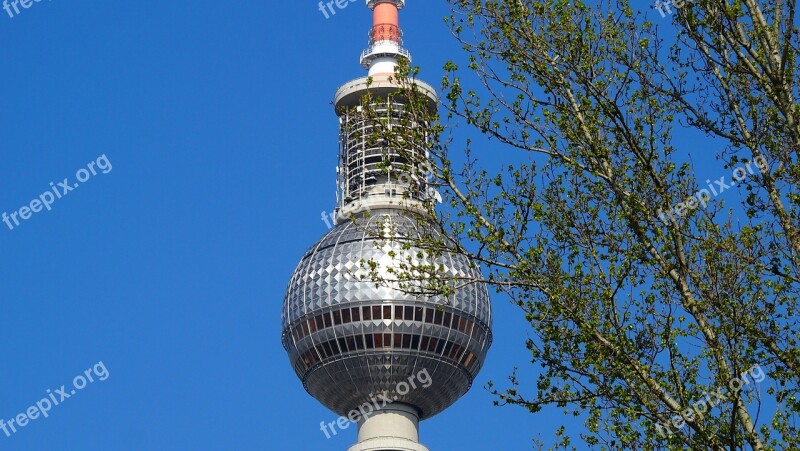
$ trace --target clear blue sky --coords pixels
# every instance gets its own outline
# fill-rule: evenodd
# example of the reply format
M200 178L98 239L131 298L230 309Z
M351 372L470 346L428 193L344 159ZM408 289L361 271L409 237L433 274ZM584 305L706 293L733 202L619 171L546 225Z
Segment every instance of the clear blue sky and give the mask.
M94 161L96 175L41 212L33 213L12 230L0 222L0 356L0 417L7 422L59 388L102 360L110 376L92 383L8 437L0 430L0 450L343 450L355 442L355 426L327 441L318 424L336 417L304 392L280 344L280 309L287 280L304 251L328 230L319 215L333 207L337 139L336 120L330 101L339 84L363 75L357 59L366 42L371 15L360 0L326 20L314 2L224 2L203 0L160 2L87 2L44 0L12 17L0 9L2 107L0 113L0 212L13 213L68 177L73 185L77 171ZM526 366L524 319L502 300L496 303L496 339L486 366L470 393L445 413L421 424L422 441L435 450L530 449L530 439L554 425L517 408L496 408L483 386L490 378L502 383L514 365ZM429 81L438 86L444 58L457 50L440 19L446 14L445 2L411 1L402 15L408 45ZM98 169L97 158L105 154L112 167L106 175Z
M343 450L355 442L355 426L328 441L319 429L319 423L337 418L307 394L293 372L280 342L280 310L286 283L303 252L328 230L319 215L333 207L338 125L330 102L339 84L363 75L357 57L365 45L371 15L360 0L326 20L313 1L269 2L172 1L148 2L45 0L12 17L0 9L0 87L0 213L18 213L14 230L0 222L0 418L7 422L53 392L102 361L106 371L90 372L96 381L8 437L0 431L1 450ZM502 298L495 297L495 342L483 371L468 395L444 413L421 424L422 441L433 450L530 450L532 437L548 438L557 425L572 421L552 412L534 416L516 407L495 407L483 386L490 379L502 384L515 365L532 372L523 344L529 330L521 314ZM407 43L426 79L438 87L444 60L460 52L441 21L447 12L445 1L411 1L401 15ZM73 191L22 221L19 210L66 178ZM77 171L93 162L96 174L74 189Z

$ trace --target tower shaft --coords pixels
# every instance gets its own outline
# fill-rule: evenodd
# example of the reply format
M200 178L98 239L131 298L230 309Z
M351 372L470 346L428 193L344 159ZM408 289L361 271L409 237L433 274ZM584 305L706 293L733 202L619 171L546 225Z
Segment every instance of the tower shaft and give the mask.
M427 138L422 140L423 148L411 142L411 148L397 149L383 139L375 139L374 133L380 133L380 127L404 127L417 128L421 125L407 119L405 99L397 95L402 89L394 78L399 59L404 57L410 64L411 54L402 47L402 31L399 25L399 10L405 6L405 0L366 0L367 6L373 10L373 24L369 34L369 47L362 52L361 65L368 70L368 76L343 87L337 93L335 103L340 122L339 201L336 218L337 223L359 212L379 208L396 208L424 212L428 197L427 172L417 164L427 160ZM398 403L385 406L371 417L359 421L358 443L347 451L430 451L419 443L419 411L414 407ZM432 86L423 83L422 89L429 100L429 108L436 108L438 98ZM365 114L362 98L371 95L370 103L366 106L373 116Z
M423 445L419 444L418 424L419 418L415 408L399 403L395 403L386 406L369 418L364 421L359 422L358 443L350 447L347 451L430 451Z

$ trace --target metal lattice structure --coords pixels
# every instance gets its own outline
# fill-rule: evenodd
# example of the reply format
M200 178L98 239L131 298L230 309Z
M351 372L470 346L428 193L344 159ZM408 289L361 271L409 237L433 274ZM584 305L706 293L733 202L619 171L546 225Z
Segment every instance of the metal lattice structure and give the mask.
M427 185L423 175L424 168L419 167L419 162L426 161L426 150L422 148L414 148L401 151L388 145L383 139L376 139L375 135L382 129L392 130L403 122L404 104L387 99L380 99L370 105L372 112L377 115L381 124L377 124L375 118L368 118L360 107L343 112L340 117L340 139L339 190L338 197L342 206L376 196L404 197L421 201L426 201Z

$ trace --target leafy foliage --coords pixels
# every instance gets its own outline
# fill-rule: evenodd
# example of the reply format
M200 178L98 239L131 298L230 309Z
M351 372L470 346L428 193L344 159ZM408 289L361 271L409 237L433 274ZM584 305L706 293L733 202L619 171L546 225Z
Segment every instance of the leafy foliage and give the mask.
M445 252L464 252L485 268L485 281L508 295L530 322L532 337L527 343L533 365L542 370L534 383L511 376L508 388L489 385L500 403L521 405L534 413L549 405L586 419L581 441L599 449L797 449L800 445L798 429L800 363L798 305L800 243L798 194L800 134L797 76L798 29L795 24L795 0L698 0L673 8L675 14L660 23L674 27L670 35L655 25L658 15L622 0L580 1L554 0L451 0L452 14L446 21L470 59L466 69L448 62L444 81L446 118L432 114L414 88L415 70L401 66L396 77L408 112L398 126L377 128L375 139L393 147L428 146L430 161L415 161L409 152L409 168L442 192L452 214L437 213L430 204L425 215L443 235L419 237L409 248L418 253L392 267L392 283L406 280L408 289L447 293L454 285L478 280L442 281L433 262ZM746 193L742 205L724 206L717 182L697 180L689 163L677 155L673 134L676 127L693 129L719 143L718 158L737 180L736 187ZM462 149L444 134L450 125L465 123L508 148L505 168L492 174L467 143ZM553 433L562 449L573 449L575 440L562 427ZM451 151L466 154L464 167L454 167ZM763 369L768 378L757 385L755 368ZM364 102L365 115L373 103Z

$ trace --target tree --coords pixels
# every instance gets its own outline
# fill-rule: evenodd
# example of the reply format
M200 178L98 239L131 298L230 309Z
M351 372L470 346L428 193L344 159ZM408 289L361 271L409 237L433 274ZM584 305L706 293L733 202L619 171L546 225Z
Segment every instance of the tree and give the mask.
M373 138L394 147L429 146L430 161L412 161L419 152L408 152L409 166L442 192L450 212L423 215L453 240L427 235L414 244L424 255L400 256L391 269L410 291L446 293L455 286L476 280L441 280L435 256L455 250L483 264L487 282L508 295L530 321L532 337L527 344L533 365L543 368L535 384L512 375L506 389L490 385L499 402L522 406L534 413L549 405L583 416L587 430L579 439L597 449L796 449L800 448L798 385L800 374L798 303L800 248L800 196L798 192L800 135L797 77L798 32L794 0L698 0L651 7L622 0L580 1L555 0L450 0L452 14L446 21L471 61L466 69L447 63L445 117L432 116L415 90L413 69L402 67L397 74L410 101L404 127L382 127ZM675 146L675 131L700 133L717 146L721 178L700 180ZM470 140L462 148L445 134L452 124L468 124L507 148L505 169L492 174L475 154ZM725 205L736 198L720 194L735 189L744 194L741 205ZM560 446L568 449L575 439L559 428ZM460 167L452 162L454 152L464 153L467 163Z

